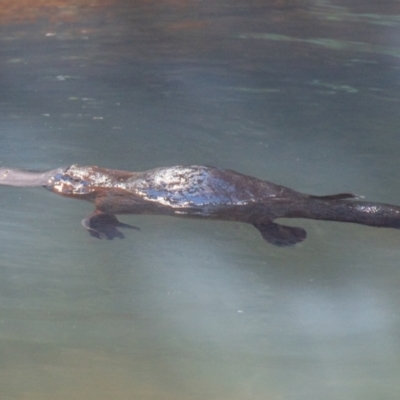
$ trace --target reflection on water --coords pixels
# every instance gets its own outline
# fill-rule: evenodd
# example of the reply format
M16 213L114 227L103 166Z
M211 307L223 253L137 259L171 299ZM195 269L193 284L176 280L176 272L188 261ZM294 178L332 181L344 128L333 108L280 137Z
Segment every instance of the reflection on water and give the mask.
M397 373L400 366L398 231L316 221L294 221L308 230L308 240L294 249L282 249L267 245L252 227L232 223L177 220L164 217L126 216L120 219L141 227L141 232L128 232L125 241L101 242L87 236L78 222L92 210L88 203L57 197L42 189L0 188L1 249L0 278L0 399L256 399L399 399L400 389ZM173 164L206 164L230 168L315 194L353 192L380 202L400 203L398 186L399 108L399 12L395 3L324 1L201 1L87 1L31 3L5 1L1 15L0 64L0 165L44 169L78 163L138 171Z

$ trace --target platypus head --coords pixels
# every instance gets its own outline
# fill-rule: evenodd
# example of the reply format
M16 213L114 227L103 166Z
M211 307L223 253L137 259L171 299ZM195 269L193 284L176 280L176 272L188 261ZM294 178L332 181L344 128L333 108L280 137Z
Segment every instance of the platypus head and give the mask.
M69 196L81 196L93 193L104 188L110 188L116 186L115 179L112 174L109 173L109 170L96 167L97 166L84 166L72 165L61 172L55 174L49 181L47 188L58 194Z
M55 192L59 194L70 195L80 195L89 193L89 186L88 182L83 179L75 178L67 173L60 173L53 176L50 181L48 186L46 188Z
M90 180L84 178L82 174L77 173L77 166L73 165L62 171L57 173L50 179L46 188L59 194L68 196L83 195L90 193L90 187L89 189Z

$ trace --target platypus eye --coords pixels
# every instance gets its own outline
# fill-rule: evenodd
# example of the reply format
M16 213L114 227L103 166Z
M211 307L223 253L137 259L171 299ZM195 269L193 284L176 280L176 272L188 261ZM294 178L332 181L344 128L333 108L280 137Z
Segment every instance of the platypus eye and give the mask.
M61 180L64 175L63 173L56 173L58 174L54 175L53 180L56 181L57 181Z

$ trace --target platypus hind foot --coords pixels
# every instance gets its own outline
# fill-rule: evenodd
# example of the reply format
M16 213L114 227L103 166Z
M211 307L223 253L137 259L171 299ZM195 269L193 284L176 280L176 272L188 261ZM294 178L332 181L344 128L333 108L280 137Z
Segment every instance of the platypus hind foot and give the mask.
M115 215L111 214L94 212L95 213L88 217L82 220L82 224L85 229L89 232L91 236L101 239L111 240L117 237L121 239L125 237L123 233L118 230L116 227L133 229L140 230L140 228L127 224L120 222Z
M274 245L282 247L285 246L290 246L295 244L301 242L306 239L307 233L303 228L297 227L290 227L271 222L265 223L253 224L260 232L264 240Z

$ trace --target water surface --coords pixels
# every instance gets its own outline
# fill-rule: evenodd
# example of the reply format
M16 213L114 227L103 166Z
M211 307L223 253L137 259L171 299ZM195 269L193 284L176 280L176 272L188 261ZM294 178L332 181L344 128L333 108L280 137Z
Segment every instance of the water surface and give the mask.
M398 399L400 358L399 231L317 221L294 221L308 230L308 240L293 249L282 249L266 244L252 227L233 223L183 220L164 217L126 216L122 220L141 227L141 232L128 232L124 241L102 242L88 236L78 222L91 211L91 204L57 197L43 189L1 188L0 201L0 398L5 399L198 399L223 400ZM399 121L400 16L397 2L335 1L215 1L141 1L117 2L48 2L27 8L6 2L0 21L0 165L45 170L74 163L135 170L178 164L203 164L229 168L315 194L354 192L369 200L399 204Z

